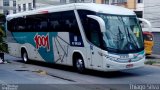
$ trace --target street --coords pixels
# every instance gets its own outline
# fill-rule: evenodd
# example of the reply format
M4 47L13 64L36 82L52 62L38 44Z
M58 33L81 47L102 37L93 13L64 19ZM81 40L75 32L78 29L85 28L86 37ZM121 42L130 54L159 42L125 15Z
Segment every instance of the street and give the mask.
M8 85L18 85L16 90L21 90L21 89L25 90L34 89L36 90L36 88L42 90L46 89L47 90L53 89L64 90L62 89L69 90L73 89L72 90L76 89L81 90L98 90L127 90L129 89L134 90L134 88L132 88L132 85L143 85L150 84L148 85L160 84L160 79L159 81L160 75L160 67L156 66L146 65L142 68L131 70L120 71L114 72L102 72L89 70L84 74L80 74L76 72L71 68L73 67L57 65L40 62L34 61L32 61L28 64L23 63L20 58L16 58L9 55L5 55L5 59L9 62L5 64L0 64L0 84L2 84L1 88L0 89L5 90L9 90L4 88L5 87L15 87L13 86L5 86ZM159 90L160 85L158 85L156 90ZM144 90L142 89L135 89L138 90Z
M160 90L160 17L160 0L0 0L0 90ZM64 66L66 65L72 65L70 66ZM92 69L94 70L87 70Z

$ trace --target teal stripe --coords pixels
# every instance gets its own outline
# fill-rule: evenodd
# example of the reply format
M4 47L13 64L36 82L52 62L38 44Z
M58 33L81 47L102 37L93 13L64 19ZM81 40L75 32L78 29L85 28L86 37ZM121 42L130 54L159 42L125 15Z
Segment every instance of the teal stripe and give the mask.
M48 33L49 37L50 51L47 51L47 48L40 47L38 50L39 53L43 59L47 62L53 63L54 61L53 45L52 38L57 36L57 33L55 32L49 32L51 33L43 32L37 32L39 33L35 32L24 32L26 33L22 32L14 32L13 35L15 39L17 42L18 43L23 44L28 43L32 45L36 48L36 45L34 39L35 35L37 35L37 34L41 36L44 35L45 37Z

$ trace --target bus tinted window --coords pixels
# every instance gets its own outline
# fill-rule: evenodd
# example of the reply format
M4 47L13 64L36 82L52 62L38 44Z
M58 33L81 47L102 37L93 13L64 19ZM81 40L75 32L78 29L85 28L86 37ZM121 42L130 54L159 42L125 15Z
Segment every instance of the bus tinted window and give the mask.
M15 26L14 28L15 24L15 20L13 19L9 21L7 21L8 26L7 24L8 27L7 27L9 31L14 31Z
M28 16L26 19L26 23L27 31L31 31L30 32L34 31L37 32L35 31L42 32L49 31L48 28L48 18L47 20L48 16L49 15L45 14L43 15L38 15Z
M87 15L95 15L96 13L92 11L84 10L78 10L78 13L83 26L85 33L88 29L88 20ZM86 34L86 36L87 36L87 35Z
M17 21L13 23L15 24L14 27L14 31L20 31L20 32L25 30L25 19L20 17L15 20Z
M55 32L59 30L60 30L60 25L59 21L61 20L61 13L60 12L57 12L49 14L49 25L50 25L49 27L50 31L54 31L52 32L56 31Z
M49 20L50 26L50 30L53 31L58 32L56 31L61 32L77 32L75 33L80 34L79 28L77 22L74 12L75 11L65 11L63 12L59 12L51 13L49 17L50 17Z
M57 12L46 14L42 14L32 15L21 18L16 18L9 21L8 20L9 27L8 27L10 31L19 32L47 32L45 31L50 32L48 31L55 32L71 32L77 34L81 35L80 34L80 33L76 18L74 12L75 11L66 11L62 12Z
M92 19L89 18L88 21L88 28L87 32L86 32L88 36L87 36L90 42L91 42L95 45L99 47L101 46L100 41L102 40L101 35L100 28L99 24L96 20Z
M78 10L78 13L80 17L84 30L85 33L88 40L96 46L100 47L104 47L102 45L103 41L102 43L102 37L99 24L97 21L86 17L88 16L86 15L95 15L96 13L91 11L85 10Z
M83 26L83 28L87 38L89 39L88 35L89 36L90 36L89 33L91 31L87 31L89 30L88 27L88 20L87 15L95 15L95 12L86 10L78 10L78 13Z

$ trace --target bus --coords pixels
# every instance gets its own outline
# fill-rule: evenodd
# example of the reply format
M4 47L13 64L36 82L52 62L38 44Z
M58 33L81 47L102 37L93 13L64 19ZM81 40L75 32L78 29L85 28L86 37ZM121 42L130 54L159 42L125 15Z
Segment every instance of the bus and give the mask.
M147 27L146 28L142 28L144 40L144 44L145 52L146 55L151 55L153 50L152 51L154 44L153 34L152 31L152 27L151 23L147 20L143 18L138 18L139 20L140 21L146 24Z
M121 7L109 5L102 4L86 3L75 3L71 4L61 5L42 8L10 15L7 16L7 34L8 38L7 38L9 53L14 56L18 57L22 57L22 59L26 62L30 60L36 60L51 63L72 66L79 72L83 72L87 69L97 70L102 71L117 71L127 69L131 69L138 68L144 66L145 57L144 46L144 42L142 32L135 13L128 9Z
M147 31L143 31L144 42L145 52L146 55L151 55L152 54L152 50L154 45L153 34L152 33Z

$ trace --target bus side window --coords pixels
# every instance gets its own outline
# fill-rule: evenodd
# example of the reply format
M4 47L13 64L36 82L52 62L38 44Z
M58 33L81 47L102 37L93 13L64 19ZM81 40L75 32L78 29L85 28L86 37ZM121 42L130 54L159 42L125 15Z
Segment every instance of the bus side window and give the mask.
M84 31L86 36L89 41L90 41L90 34L89 36L90 32L88 30L88 20L87 15L92 15L96 14L92 11L86 10L78 10L78 13L83 26Z
M72 33L76 35L80 35L80 31L78 25L74 12L75 11L66 11L61 14L62 15L62 19L64 20L64 26L62 26L66 29L63 29L67 32L68 32Z
M36 31L36 25L35 27L36 23L36 19L32 16L28 16L26 19L26 32L31 32ZM37 27L37 29L38 29L38 28Z
M48 15L49 19L49 29L48 27L49 31L53 32L57 32L60 31L60 26L61 28L60 24L61 16L60 12L53 12L55 13L51 13Z
M15 20L13 19L9 21L7 21L8 26L7 24L8 27L7 27L9 31L14 32L15 30Z
M71 28L70 28L72 33L74 33L76 35L81 35L80 32L76 19L72 21Z
M50 21L50 28L49 26L50 31L58 31L58 30L60 26L58 21L56 20L54 21Z
M23 18L18 18L16 22L16 31L20 32L24 32L26 28L25 27L25 19Z
M100 27L98 22L96 20L88 18L88 29L87 33L89 37L90 42L91 42L95 45L99 47L101 46L101 41L100 43L101 38L100 40L101 34Z
M41 31L47 31L47 21L41 21L39 27Z

